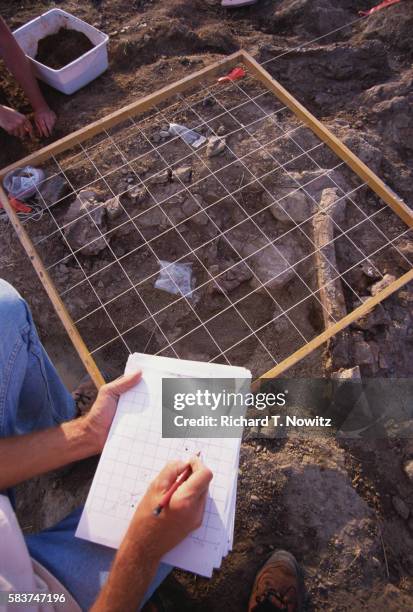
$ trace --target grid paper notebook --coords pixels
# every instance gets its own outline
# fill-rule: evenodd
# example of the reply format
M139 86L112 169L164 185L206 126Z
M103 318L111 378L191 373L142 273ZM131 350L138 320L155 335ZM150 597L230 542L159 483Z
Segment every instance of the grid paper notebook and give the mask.
M176 459L187 459L200 450L203 462L212 470L214 476L210 488L202 525L165 556L161 561L210 578L214 568L220 567L223 558L232 548L233 539L240 442L240 438L162 439L162 378L182 377L191 378L220 378L251 379L251 373L244 368L208 363L180 360L143 354L134 354L129 357L125 371L127 373L142 367L143 375L141 382L131 390L122 395L76 532L77 537L114 548L118 548L125 534L136 507L150 483L168 461Z

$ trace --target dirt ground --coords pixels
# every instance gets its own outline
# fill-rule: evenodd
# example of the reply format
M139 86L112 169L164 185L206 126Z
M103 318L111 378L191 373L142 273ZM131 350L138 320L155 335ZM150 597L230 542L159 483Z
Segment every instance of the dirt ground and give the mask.
M60 6L111 34L110 71L70 98L44 87L45 95L59 116L54 138L58 138L136 99L241 47L253 54L272 74L365 160L406 202L412 202L413 92L412 49L413 3L408 0L306 46L301 46L357 18L357 11L374 5L368 1L300 0L260 1L256 7L231 12L223 10L215 0L58 2ZM405 466L413 457L411 422L406 422L398 438L365 442L293 437L277 440L247 436L242 446L234 549L210 581L177 571L162 590L170 610L244 610L255 573L272 550L281 546L294 553L307 572L308 610L408 610L413 608L413 487ZM327 376L339 368L359 366L362 376L412 377L413 291L410 285L385 302L374 317L350 328L346 353L341 355L333 341L326 351L318 351L289 371L289 376ZM68 384L73 386L83 370L9 226L0 225L0 276L13 283L29 302L44 343ZM20 488L18 499L20 520L28 532L54 523L85 498L95 463L91 460ZM18 14L10 4L0 1L0 12L13 29L54 5L47 2L20 1ZM412 242L407 236L397 244L406 258L390 257L376 260L382 274L401 275L412 260ZM0 163L4 166L45 143L23 143L1 134ZM2 68L0 78L3 99L20 110L29 111L26 101ZM310 336L319 332L322 322L319 308L312 305L297 314L297 321ZM362 295L367 295L376 280L355 268L347 280ZM257 358L255 346L233 358L261 373L267 364ZM113 375L121 369L125 356L112 351L102 356L102 363ZM286 335L284 348L271 336L264 339L272 351L288 349L292 340ZM387 236L397 229L392 217L384 216L380 219ZM290 284L272 289L278 297L298 291ZM264 317L274 313L270 304L261 299L258 306ZM76 271L58 271L55 281L64 283ZM46 219L33 229L34 238L48 231ZM345 247L337 253L341 262L351 261L351 252ZM273 216L262 220L270 234L275 229ZM147 345L149 330L143 329L137 341ZM344 293L348 310L355 306L347 289ZM215 308L219 308L223 296L214 294ZM271 63L269 59L291 49L295 49ZM159 337L154 336L155 350L160 350ZM251 315L257 311L257 303L251 303ZM81 331L93 334L93 325ZM156 219L143 228L149 231ZM233 291L243 292L245 283ZM310 170L300 166L301 175ZM185 357L191 347L183 347Z

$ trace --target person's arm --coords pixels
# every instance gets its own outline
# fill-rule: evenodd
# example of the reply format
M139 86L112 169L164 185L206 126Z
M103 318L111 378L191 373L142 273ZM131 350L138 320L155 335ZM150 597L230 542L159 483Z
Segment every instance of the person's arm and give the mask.
M159 516L154 516L154 510L158 505L163 495L175 481L177 477L189 464L181 462L174 462L167 465L151 485L138 507L122 543L115 557L108 579L90 612L123 612L129 610L138 609L149 586L156 573L157 568L162 557L202 523L209 484L212 478L212 472L197 458L191 459L192 474L177 490L173 495L168 506L162 510Z
M0 55L3 59L7 67L21 86L30 102L34 112L35 122L41 135L49 136L51 133L56 120L56 115L48 106L41 92L30 63L25 54L20 47L4 20L0 16ZM25 129L27 132L27 125Z
M133 374L123 376L101 388L95 402L87 415L48 429L23 435L14 436L0 440L0 491L33 477L63 466L67 464L99 453L103 448L116 409L119 396L139 382L142 372L137 372Z

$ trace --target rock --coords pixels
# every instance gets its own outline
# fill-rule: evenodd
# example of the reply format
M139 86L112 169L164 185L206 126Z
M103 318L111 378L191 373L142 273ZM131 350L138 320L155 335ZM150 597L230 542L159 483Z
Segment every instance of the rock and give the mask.
M267 288L280 288L287 284L291 279L295 277L295 271L290 267L290 262L297 261L303 257L303 250L301 246L298 242L291 244L286 240L283 242L277 240L277 248L270 246L263 236L246 236L241 232L237 248L232 238L231 241L234 246L243 257L248 257L248 265L254 272L254 278L251 279L251 287L265 293ZM237 235L235 230L233 236Z
M122 214L123 210L120 200L119 196L115 196L115 197L105 202L104 206L105 206L108 219L112 221L119 217Z
M136 203L142 203L146 197L147 193L145 188L138 185L128 191L126 195Z
M219 136L224 136L226 132L226 129L224 125L220 125L216 131L216 134Z
M166 139L170 137L169 130L161 130L159 133L160 138L162 139Z
M404 471L407 477L413 485L413 460L409 460L411 461L406 462L403 468Z
M338 371L332 373L332 378L334 379L353 380L357 380L361 379L361 375L359 366L354 366L356 367L346 369L342 369Z
M169 182L171 178L172 171L170 169L166 169L149 177L145 179L145 183L152 185L165 184Z
M179 181L185 183L189 183L191 182L192 174L192 167L190 166L184 166L182 167L177 169L173 171L172 178L174 180Z
M222 153L226 147L226 139L218 136L212 136L208 139L208 143L206 149L206 155L210 158L218 155Z
M380 146L380 141L376 138L375 142L373 135L367 135L354 130L350 130L346 129L341 132L343 142L370 168L376 173L380 173L383 157L383 156ZM373 140L377 146L374 147ZM373 142L369 142L370 139Z
M367 365L372 366L375 362L374 355L371 349L369 344L365 341L362 332L358 332L353 335L353 357L355 362L359 365Z
M374 296L387 287L393 282L397 279L393 275L389 274L385 274L383 278L379 281L378 282L371 286L370 291L372 296Z
M99 195L95 192L91 190L81 190L76 199L71 205L64 218L64 225L71 223L63 230L66 238L74 250L81 249L83 255L91 256L96 255L106 248L107 244L103 238L96 239L99 235L99 231L103 234L107 232L106 209L98 199Z
M201 210L201 208L194 199L195 198L188 198L182 205L182 211L184 216L181 218L186 218L191 217L197 213Z
M252 272L244 262L240 263L225 272L217 279L217 285L213 284L211 288L213 292L224 293L230 292L239 286L244 282L250 280L253 276ZM215 278L220 271L218 266L211 266L210 271ZM228 268L228 261L224 266Z
M377 326L382 325L386 325L390 323L390 319L387 313L382 304L378 304L368 313L353 323L353 327L366 331L371 330ZM370 298L361 298L363 302Z
M400 498L396 496L393 496L392 501L393 506L398 515L404 520L407 520L409 516L410 512L410 511L406 503Z
M287 189L277 191L276 199L281 201L274 204L270 207L270 211L274 217L276 219L282 223L300 223L310 218L315 213L315 203L301 190L291 194L291 190Z
M253 502L259 502L259 497L253 494L250 495L250 500Z
M365 275L369 278L376 280L377 280L381 277L380 276L376 268L370 264L370 263L366 261L361 264L360 268Z
M68 193L71 191L70 187L66 180L60 175L56 175L49 179L45 179L41 184L39 189L41 196L37 195L37 199L38 199L42 205L43 203L47 206L51 206L57 202L61 199Z

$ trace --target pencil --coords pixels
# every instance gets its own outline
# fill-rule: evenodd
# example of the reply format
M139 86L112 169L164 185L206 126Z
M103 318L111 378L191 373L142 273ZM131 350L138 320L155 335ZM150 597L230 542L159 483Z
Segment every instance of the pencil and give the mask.
M164 494L160 502L153 512L154 516L159 516L162 511L169 503L172 496L182 483L183 483L188 479L192 472L192 468L189 464L182 473L178 476L176 480L171 486L168 491ZM200 451L196 455L198 458L200 455Z

